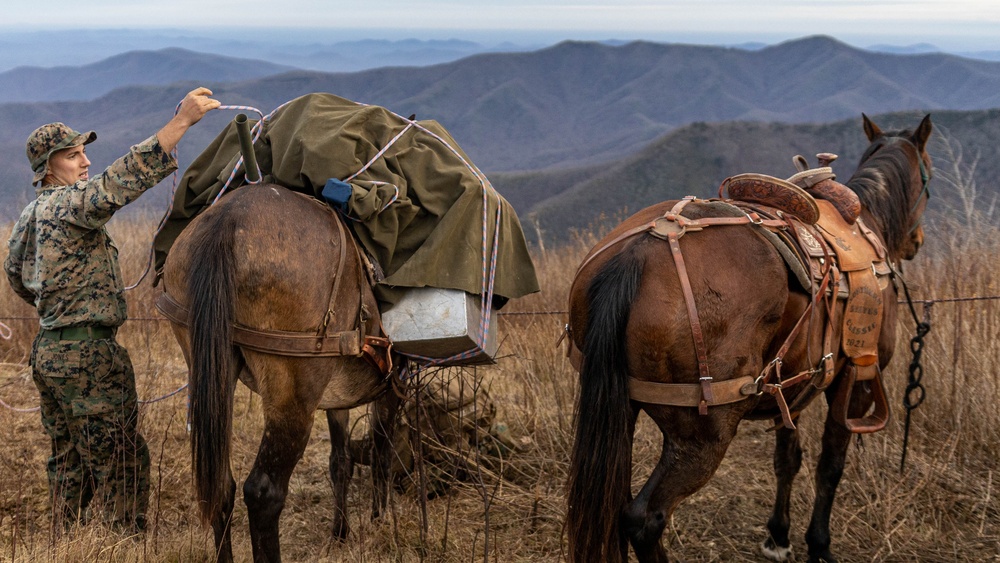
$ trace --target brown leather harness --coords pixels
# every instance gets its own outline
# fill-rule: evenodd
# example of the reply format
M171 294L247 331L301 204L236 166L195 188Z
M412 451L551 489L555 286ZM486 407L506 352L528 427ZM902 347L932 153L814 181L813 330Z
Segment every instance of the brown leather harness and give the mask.
M328 308L317 330L300 332L273 330L261 330L234 323L233 328L233 343L250 350L284 356L303 357L332 357L345 356L362 357L386 374L392 370L391 341L387 338L366 334L364 326L371 320L371 313L360 298L363 284L372 284L371 276L372 269L352 236L348 234L342 220L330 210L338 231L341 253L331 289ZM334 316L334 302L340 289L341 273L345 268L348 243L353 249L361 265L358 276L359 301L357 322L354 329L329 333L328 327ZM171 321L182 326L188 326L189 310L165 291L158 296L155 304L158 310Z
M833 382L835 361L842 344L833 342L832 312L846 271L851 281L847 288L870 299L873 285L877 289L876 262L884 267L885 252L880 240L856 216L852 217L844 210L851 206L818 201L804 191L781 180L759 175L744 175L728 186L755 203L737 200L697 200L692 196L685 197L657 219L623 232L591 253L577 270L577 274L597 256L626 239L646 233L668 242L685 301L699 372L698 384L652 382L629 377L630 397L639 402L676 406L697 406L700 414L707 415L709 406L733 403L766 393L773 396L780 412L781 424L794 429L794 420L813 398ZM805 271L813 274L812 299L772 360L757 377L746 376L724 381L714 381L709 369L706 344L679 240L685 233L723 225L753 225L780 235L782 241L793 248ZM880 329L881 313L879 308L876 320L866 316L865 337L856 351L851 351L845 334L844 349L849 360L846 383L842 385L832 408L837 419L854 432L870 432L881 429L886 423L888 410L877 362L877 335ZM818 366L786 378L781 373L783 359L818 307L826 307L827 319L823 340L823 354ZM875 380L875 414L859 419L848 419L847 408L855 381ZM686 206L695 201L702 203L726 203L738 208L743 216L688 218L680 215ZM813 389L801 391L791 405L785 399L783 390L808 381ZM845 244L845 238L851 238L852 248L844 251L834 241ZM847 310L857 303L849 292ZM837 188L827 183L823 187L832 194ZM570 339L569 354L579 353ZM804 222L791 213L803 214L809 222ZM760 201L776 203L782 207L762 205Z

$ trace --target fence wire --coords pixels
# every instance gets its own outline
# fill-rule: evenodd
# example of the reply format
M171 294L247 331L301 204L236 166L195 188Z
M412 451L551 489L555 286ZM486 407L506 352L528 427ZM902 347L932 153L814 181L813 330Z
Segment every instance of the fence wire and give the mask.
M928 307L938 303L956 303L1000 300L1000 296L966 296L960 297L915 300L911 302L923 304ZM538 311L520 311L498 312L497 314L502 317L568 315L568 310L540 310ZM13 330L2 321L24 321L37 320L38 316L9 316L0 318L0 339L11 340L13 336ZM150 404L159 402L178 394L187 388L187 383L175 390L161 396L151 399L138 401L142 404ZM10 405L0 398L0 407L19 413L31 413L39 411L39 407L27 408L18 408ZM164 317L134 317L126 320L133 322L170 322ZM906 300L899 300L898 303L905 304Z

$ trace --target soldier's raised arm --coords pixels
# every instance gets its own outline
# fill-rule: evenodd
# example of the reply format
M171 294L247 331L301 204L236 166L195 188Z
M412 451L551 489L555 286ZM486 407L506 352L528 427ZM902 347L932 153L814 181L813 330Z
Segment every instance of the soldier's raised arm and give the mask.
M222 104L211 97L212 91L204 87L200 87L188 93L182 101L179 109L175 116L161 129L156 134L161 146L168 153L172 151L189 128L200 120L207 112L217 108Z

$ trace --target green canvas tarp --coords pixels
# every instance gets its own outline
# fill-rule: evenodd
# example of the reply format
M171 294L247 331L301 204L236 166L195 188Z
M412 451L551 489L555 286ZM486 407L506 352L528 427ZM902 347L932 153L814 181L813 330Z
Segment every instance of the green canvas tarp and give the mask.
M538 284L519 221L510 204L496 192L443 127L434 121L411 121L378 106L363 105L331 94L317 93L294 99L272 113L254 146L263 179L319 198L328 178L347 180L351 187L347 214L356 221L347 221L360 241L382 268L386 277L375 289L380 300L394 302L403 287L440 287L482 294L483 280L484 189L487 208L485 218L488 250L492 252L498 206L500 210L494 295L511 299L538 291ZM192 163L181 177L168 218L154 240L156 268L160 271L172 243L188 223L211 204L230 177L240 157L235 124L230 124ZM226 192L244 183L242 164ZM238 189L255 189L252 184Z

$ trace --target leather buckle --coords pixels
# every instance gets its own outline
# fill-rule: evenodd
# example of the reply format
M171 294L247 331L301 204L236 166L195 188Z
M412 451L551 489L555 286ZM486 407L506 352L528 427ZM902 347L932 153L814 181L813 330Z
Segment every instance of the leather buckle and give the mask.
M371 336L365 336L361 349L362 356L372 365L378 369L384 375L392 371L393 365L391 354L392 342L388 338L384 338Z

